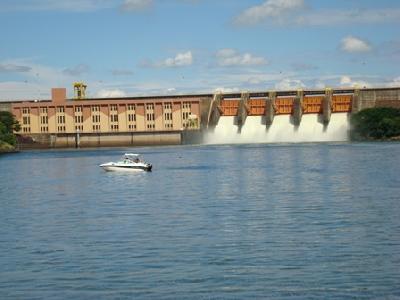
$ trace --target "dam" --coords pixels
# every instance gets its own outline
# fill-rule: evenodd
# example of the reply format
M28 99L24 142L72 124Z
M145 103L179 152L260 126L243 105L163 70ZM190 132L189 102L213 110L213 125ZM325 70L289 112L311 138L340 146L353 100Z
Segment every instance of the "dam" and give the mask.
M0 109L12 112L21 125L20 139L22 146L44 148L160 145L202 143L211 144L257 143L329 142L340 142L347 141L350 128L350 115L365 108L374 107L393 107L400 108L400 86L391 88L380 88L362 89L348 88L316 90L309 89L299 90L204 94L103 98L86 98L84 91L79 90L71 100L66 98L66 88L52 88L51 99L45 100L30 100L1 102Z
M238 95L216 95L210 107L208 122L210 129L204 136L204 142L208 144L255 143L271 143L308 142L347 141L350 127L349 122L349 117L352 110L352 105L356 105L359 98L358 92L354 93L344 90L334 95L332 90L327 89L324 94L310 93L305 94L302 90L296 92L282 93L271 92L267 94L260 94L252 96L249 92Z

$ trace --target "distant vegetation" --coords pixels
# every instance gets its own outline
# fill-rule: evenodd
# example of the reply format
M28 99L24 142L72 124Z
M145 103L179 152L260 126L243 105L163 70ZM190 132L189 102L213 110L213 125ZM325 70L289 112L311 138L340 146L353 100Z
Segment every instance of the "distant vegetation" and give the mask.
M351 119L352 128L351 131L351 136L353 140L400 140L400 109L390 108L385 108L371 108L365 109L353 115Z
M16 137L14 133L14 131L19 131L20 129L20 124L15 119L13 115L9 112L4 111L0 111L0 152L13 151L16 144Z

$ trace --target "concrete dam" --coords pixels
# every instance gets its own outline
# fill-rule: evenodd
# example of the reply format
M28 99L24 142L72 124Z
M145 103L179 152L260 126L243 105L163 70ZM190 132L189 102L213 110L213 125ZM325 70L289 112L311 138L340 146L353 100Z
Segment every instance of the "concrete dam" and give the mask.
M21 138L30 141L28 147L90 147L189 144L194 143L217 144L246 143L336 142L348 140L351 114L370 107L391 107L400 108L400 87L395 88L300 90L252 92L154 96L107 98L93 98L77 97L67 100L65 87L52 89L52 98L48 100L32 100L1 102L0 109L12 112L21 125Z
M347 141L350 127L349 118L351 111L357 109L359 100L359 92L348 90L335 91L328 89L322 95L320 91L273 92L254 94L247 93L226 95L215 95L211 104L208 116L208 129L204 136L203 142L209 144L254 143L299 142Z

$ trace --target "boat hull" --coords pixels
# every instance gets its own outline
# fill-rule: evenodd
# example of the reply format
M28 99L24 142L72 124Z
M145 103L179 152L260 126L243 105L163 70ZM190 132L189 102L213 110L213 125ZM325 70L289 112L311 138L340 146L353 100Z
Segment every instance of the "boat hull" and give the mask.
M99 166L104 170L108 172L150 172L152 168L152 166L150 165L140 166L122 165L104 164Z

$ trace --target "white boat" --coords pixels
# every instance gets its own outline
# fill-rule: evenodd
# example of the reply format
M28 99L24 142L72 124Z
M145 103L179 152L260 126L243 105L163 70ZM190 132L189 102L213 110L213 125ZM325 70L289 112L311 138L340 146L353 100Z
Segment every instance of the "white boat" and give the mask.
M141 171L151 171L152 169L152 165L142 160L140 155L138 154L129 153L125 153L121 160L116 162L108 162L100 165L100 167L104 169L106 171L132 171L136 172Z

